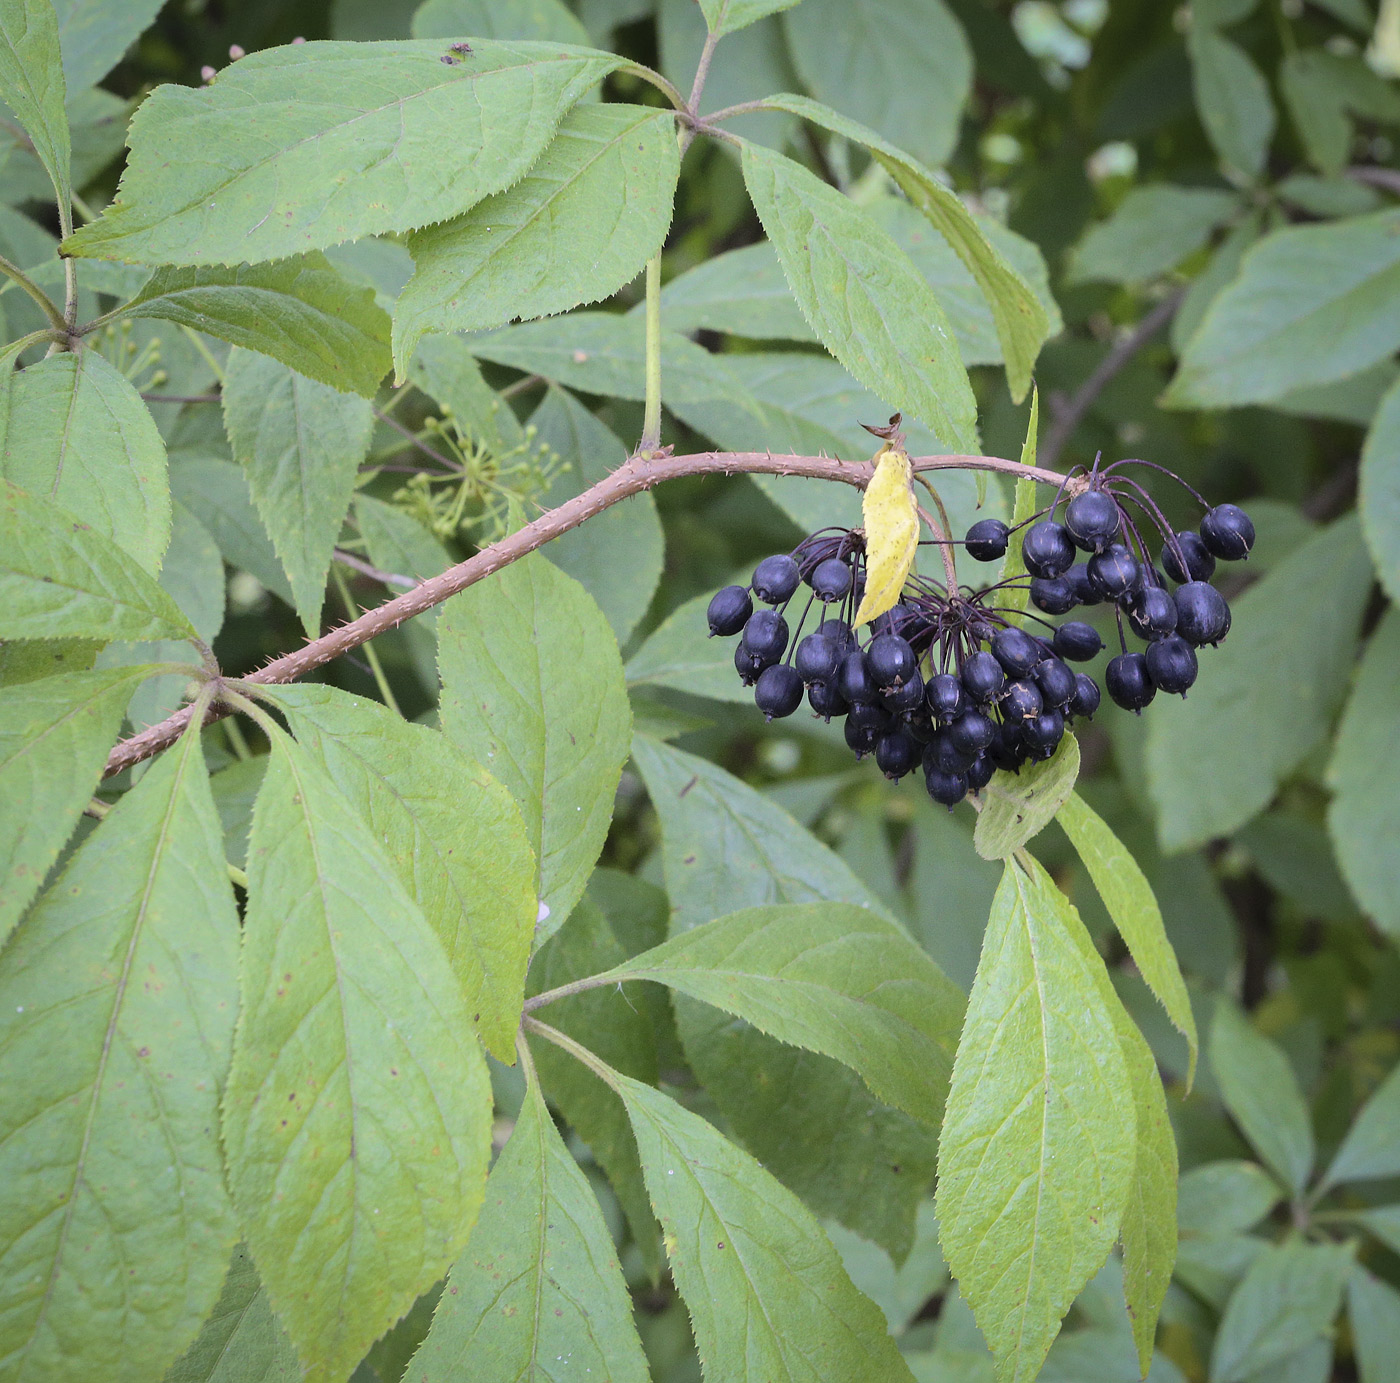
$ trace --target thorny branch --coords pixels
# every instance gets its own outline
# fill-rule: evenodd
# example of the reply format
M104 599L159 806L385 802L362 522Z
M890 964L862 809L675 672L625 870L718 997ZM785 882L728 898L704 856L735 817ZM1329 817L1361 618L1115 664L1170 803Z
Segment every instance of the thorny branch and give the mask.
M452 568L239 680L243 683L273 684L290 682L447 599L578 526L615 503L670 479L711 474L767 474L836 480L864 490L874 472L871 461L846 462L832 458L761 453L709 452L647 459L634 456L598 483ZM111 776L152 756L176 741L191 717L191 708L186 708L117 745L108 758L104 776ZM1063 478L1056 472L996 457L951 455L910 458L916 473L952 469L996 471L1058 485ZM206 725L229 714L227 705L215 704L207 710Z

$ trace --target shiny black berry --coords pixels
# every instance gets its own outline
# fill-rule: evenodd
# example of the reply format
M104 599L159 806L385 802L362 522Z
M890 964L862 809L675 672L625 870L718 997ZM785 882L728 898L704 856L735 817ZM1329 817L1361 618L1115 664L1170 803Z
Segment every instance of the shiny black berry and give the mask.
M963 688L957 677L947 673L938 673L929 679L926 688L926 704L931 715L940 722L947 723L962 713L966 703Z
M986 757L990 759L996 768L1015 773L1025 761L1027 752L1021 740L1018 725L1004 722L998 728L997 736L986 752Z
M887 778L896 780L910 773L920 763L921 749L914 739L902 730L893 730L880 736L875 745L875 757L877 765Z
M985 651L978 651L969 656L964 662L961 672L961 683L969 700L978 704L987 704L997 697L1005 682L1005 672L993 654Z
M788 627L785 619L775 611L762 608L753 614L745 624L740 645L748 652L764 660L764 666L774 663L782 657L788 642Z
M923 707L924 695L923 679L916 669L906 681L899 686L882 693L881 700L886 709L895 714L914 711Z
M1103 551L1112 541L1119 530L1120 516L1117 505L1111 496L1103 491L1087 490L1071 500L1066 509L1065 527L1074 544L1082 550L1095 553Z
M997 631L992 637L990 646L993 655L1009 677L1016 678L1026 676L1045 655L1039 642L1021 629L1011 626Z
M1148 673L1156 687L1164 692L1184 694L1195 682L1198 671L1198 662L1195 649L1178 635L1172 635L1149 645L1144 656Z
M1130 592L1138 577L1138 563L1128 548L1121 544L1113 544L1089 558L1087 565L1090 580L1106 599L1116 600Z
M1136 652L1122 653L1109 661L1105 673L1105 682L1109 696L1118 705L1126 710L1139 711L1150 703L1155 696L1156 688L1149 675L1144 655Z
M891 727L890 718L882 708L867 704L852 704L844 726L844 734L848 746L856 752L858 758L873 751L878 738Z
M1187 643L1198 646L1217 643L1225 636L1230 626L1230 613L1227 603L1215 588L1204 582L1191 582L1179 587L1175 594L1178 615L1176 631Z
M1087 674L1078 672L1075 676L1075 691L1067 709L1072 716L1087 718L1091 718L1101 703L1101 693L1097 682Z
M1227 503L1215 507L1207 512L1201 523L1201 536L1206 546L1214 556L1222 560L1241 560L1247 557L1255 542L1255 528L1247 513L1237 506Z
M847 702L853 704L874 704L878 699L878 691L866 665L864 653L858 648L850 648L839 664L836 680L836 689Z
M1032 577L1053 578L1063 575L1072 565L1074 558L1074 548L1066 529L1060 524L1048 520L1032 525L1024 534L1022 546L1023 563Z
M767 668L760 674L755 689L755 702L768 720L789 716L795 712L802 702L804 687L800 676L793 667L787 664L777 664Z
M810 582L813 591L819 600L829 603L841 600L850 592L852 583L851 568L837 558L829 558L819 563L811 573Z
M1031 603L1046 614L1059 615L1066 613L1077 604L1077 599L1068 580L1064 576L1056 578L1034 578L1031 583L1029 595Z
M752 585L753 591L759 600L771 605L781 604L789 599L796 590L800 580L798 565L792 557L785 555L775 555L762 560L755 569Z
M1052 643L1054 651L1060 658L1072 661L1089 661L1101 651L1103 643L1098 631L1084 621L1068 621L1056 628Z
M917 667L917 658L911 645L897 634L886 633L875 635L866 651L867 667L877 687L884 690L903 685L915 674Z
M1175 535L1175 543L1168 543L1163 546L1161 560L1164 571L1174 582L1209 581L1215 570L1215 558L1200 535L1191 530L1186 530ZM1185 563L1184 567L1178 557L1178 548Z
M934 735L923 751L923 764L925 771L938 771L951 774L964 774L975 756L956 747L947 730L941 730Z
M753 612L753 604L748 592L743 586L731 585L719 590L710 601L707 611L707 619L711 636L729 636L739 633Z
M1043 700L1038 686L1031 680L1019 679L1007 685L999 705L1004 722L1016 724L1039 715L1043 708Z
M850 708L846 701L830 682L815 681L808 687L808 702L814 713L829 722L832 718L845 715Z
M924 707L920 706L911 711L904 712L895 718L897 723L922 746L931 742L936 732L935 723Z
M980 791L991 779L997 767L989 752L979 755L968 768L966 776L969 790L974 791Z
M1069 586L1075 597L1078 604L1086 606L1101 604L1104 598L1089 578L1087 563L1080 562L1073 565L1066 571L1063 578Z
M900 601L888 611L870 620L870 629L873 636L888 633L896 634L917 618L916 613Z
M965 773L954 774L935 769L927 772L925 778L927 790L931 799L938 804L953 807L965 797L968 789L968 779Z
M794 653L794 666L805 683L828 682L834 677L841 655L841 650L833 639L819 631L808 635L799 642Z
M747 649L741 640L735 649L734 664L743 685L752 686L769 662L762 657L752 653Z
M1040 690L1045 709L1060 709L1066 705L1074 694L1075 675L1066 663L1057 658L1050 658L1042 661L1034 670L1035 681Z
M1020 728L1020 738L1033 757L1049 757L1059 743L1064 733L1064 719L1060 710L1047 710L1037 717L1022 724Z
M966 551L973 559L984 562L993 561L1005 555L1008 543L1008 526L999 519L985 519L975 523L968 529L965 540Z
M1128 621L1135 634L1148 642L1163 638L1175 631L1177 619L1177 606L1170 593L1160 587L1148 586L1135 594L1128 609Z
M846 621L838 618L828 618L823 621L816 632L820 633L834 642L842 656L856 643L855 638L850 626Z
M995 724L985 713L975 709L969 709L949 726L946 733L953 746L970 759L987 748L997 734Z

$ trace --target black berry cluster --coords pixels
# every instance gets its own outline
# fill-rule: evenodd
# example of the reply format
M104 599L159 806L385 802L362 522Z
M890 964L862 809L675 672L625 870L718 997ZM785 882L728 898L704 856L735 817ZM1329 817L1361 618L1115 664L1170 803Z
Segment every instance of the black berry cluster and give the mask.
M1077 480L1060 523L1054 516L1066 492L1026 524L1021 546L1027 574L980 588L946 586L912 574L896 606L872 622L864 644L850 625L865 584L865 541L860 530L829 529L806 538L792 553L763 559L749 587L729 586L716 593L707 610L711 635L741 635L735 653L735 669L768 719L792 715L805 699L817 716L844 719L845 739L859 759L872 752L885 775L896 780L922 765L930 797L949 806L985 786L997 768L1012 771L1053 754L1068 724L1096 712L1102 696L1095 678L1069 665L1092 660L1104 647L1096 628L1078 619L1055 624L1031 612L1020 613L1006 603L1011 589L1026 589L1031 604L1045 615L1060 616L1081 605L1113 604L1121 652L1109 660L1103 676L1110 699L1138 712L1160 691L1185 694L1197 677L1197 648L1223 640L1230 626L1229 606L1209 582L1217 561L1246 558L1255 538L1252 522L1240 508L1227 504L1207 509L1199 531L1173 532L1146 490L1122 471L1127 461ZM979 562L1004 556L1011 530L998 519L974 523L962 545ZM1158 570L1141 533L1150 526L1161 534ZM804 584L809 590L793 631L788 613ZM1145 642L1146 652L1128 651L1128 630ZM814 604L821 606L814 630L802 635ZM1042 632L1021 628L1018 618L1041 626Z

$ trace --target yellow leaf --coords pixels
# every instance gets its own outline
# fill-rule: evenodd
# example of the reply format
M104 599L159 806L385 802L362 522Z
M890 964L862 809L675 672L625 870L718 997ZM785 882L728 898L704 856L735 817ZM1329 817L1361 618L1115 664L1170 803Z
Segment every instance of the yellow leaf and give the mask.
M875 471L863 497L863 516L867 546L865 591L855 621L858 626L888 611L898 602L916 555L919 532L917 508L912 490L913 468L904 449L888 445L876 456Z

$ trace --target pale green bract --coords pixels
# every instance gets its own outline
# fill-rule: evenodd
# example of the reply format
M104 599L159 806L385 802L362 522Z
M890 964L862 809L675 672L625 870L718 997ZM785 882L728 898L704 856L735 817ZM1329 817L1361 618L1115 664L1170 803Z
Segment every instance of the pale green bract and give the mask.
M734 1014L779 1040L833 1057L856 1071L880 1099L930 1124L939 1122L962 1014L962 996L926 955L897 926L868 910L844 902L746 909L690 929L606 972L610 978L652 980Z
M418 1383L451 1383L470 1376L474 1383L571 1383L590 1374L613 1383L646 1383L650 1376L632 1318L632 1305L594 1192L555 1127L538 1086L532 1081L510 1136L488 1179L484 1207L466 1250L454 1266L427 1336L411 1363L408 1374Z
M1118 1233L1135 1169L1137 1119L1128 1069L1116 1029L1103 962L1074 934L1081 921L1040 866L1024 855L1007 863L990 918L959 1048L940 1141L937 1208L945 1257L996 1358L1002 1383L1028 1383L1035 1378L1066 1311L1082 1286L1101 1267Z
M491 329L513 320L543 317L608 297L636 277L659 248L669 226L680 160L671 113L618 103L580 106L566 117L555 138L521 183L482 201L464 215L415 233L409 241L416 271L396 303L394 322L394 357L401 379L419 339L426 333Z
M387 42L311 42L250 53L201 89L162 85L139 107L129 132L130 155L114 206L64 242L68 253L150 264L232 264L278 259L369 235L408 230L462 214L483 197L516 183L546 147L566 111L624 59L593 50L532 42L480 41L449 64L445 40Z
M444 604L439 626L442 691L441 712L444 731L510 791L519 806L536 859L538 899L550 910L537 933L541 941L559 927L582 893L611 823L614 797L631 741L631 717L617 645L602 613L581 586L538 555L532 555L473 585Z
M909 1383L911 1376L887 1330L882 1312L852 1285L829 1239L806 1207L759 1164L699 1117L650 1087L614 1074L634 1129L651 1200L661 1221L672 1274L688 1309L706 1376L713 1383L811 1383L831 1379L860 1379L864 1383Z
M300 743L321 765L380 842L447 953L484 1042L497 1058L512 1063L537 908L534 884L535 864L518 810L508 791L438 731L409 723L379 703L325 686L290 685L270 688L268 694L285 711Z
M133 385L94 349L52 355L1 381L0 418L0 476L72 512L132 555L151 573L158 573L170 536L171 512L165 446L152 417Z
M743 168L747 189L804 315L830 351L859 380L892 406L923 420L944 443L967 453L975 449L976 405L948 318L929 286L892 239L852 201L794 161L747 141L743 146Z
M194 631L173 600L126 550L62 509L0 478L0 639L30 639L78 637L108 641L190 637Z
M247 864L249 881L240 972L240 1012L221 1125L232 1197L274 1310L290 1336L312 1383L341 1383L374 1340L395 1322L458 1256L478 1212L490 1151L491 1101L488 1072L449 959L378 841L307 752L279 733L255 808Z
M274 358L302 374L334 388L372 397L390 366L388 315L376 304L373 290L352 284L318 251L271 264L197 268L161 268L119 312L120 317L165 319Z
M0 1119L0 1359L14 1383L98 1374L123 1383L140 1383L162 1374L193 1337L218 1296L237 1227L224 1184L217 1102L227 1073L237 1001L238 917L224 867L222 838L196 730L154 764L85 841L0 958L0 1081L7 1091Z
M1073 733L1065 733L1050 760L1029 765L1016 774L998 770L984 791L984 805L978 816L974 833L974 847L983 859L1007 859L1049 824L1073 791L1080 767L1080 754L1077 741Z
M224 418L233 453L248 480L251 496L288 578L300 618L310 638L319 635L327 572L374 426L371 402L300 374L268 356L237 348L230 353L222 394Z

